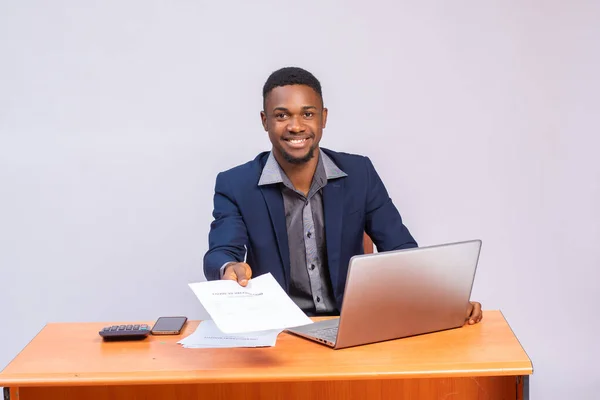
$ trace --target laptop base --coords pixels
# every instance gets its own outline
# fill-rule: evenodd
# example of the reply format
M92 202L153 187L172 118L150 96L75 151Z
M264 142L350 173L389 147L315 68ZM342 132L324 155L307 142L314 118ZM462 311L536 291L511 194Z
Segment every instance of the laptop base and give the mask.
M297 335L333 348L335 346L339 324L339 318L334 318L292 328L285 329L288 332Z

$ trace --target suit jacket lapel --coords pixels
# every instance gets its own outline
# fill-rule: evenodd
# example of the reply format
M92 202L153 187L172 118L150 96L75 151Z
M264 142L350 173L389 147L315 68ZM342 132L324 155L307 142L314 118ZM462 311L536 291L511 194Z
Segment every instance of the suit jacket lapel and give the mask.
M342 230L343 203L344 189L344 178L329 181L323 189L323 195L326 239L327 255L329 270L333 288L335 293L337 293L337 284L339 276Z
M265 200L269 213L273 229L276 237L278 249L283 265L286 287L289 287L290 281L290 261L287 231L285 217L285 213L282 195L277 185L268 185L264 186L260 186L261 191Z

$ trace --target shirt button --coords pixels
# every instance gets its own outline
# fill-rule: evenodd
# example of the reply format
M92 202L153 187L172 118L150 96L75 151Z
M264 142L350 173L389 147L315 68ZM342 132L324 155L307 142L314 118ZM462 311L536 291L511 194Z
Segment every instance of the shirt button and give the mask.
M319 296L317 296L317 300L316 298L317 302L318 302L322 301L321 300Z
M311 234L310 230L307 234L307 237L310 238L311 238Z

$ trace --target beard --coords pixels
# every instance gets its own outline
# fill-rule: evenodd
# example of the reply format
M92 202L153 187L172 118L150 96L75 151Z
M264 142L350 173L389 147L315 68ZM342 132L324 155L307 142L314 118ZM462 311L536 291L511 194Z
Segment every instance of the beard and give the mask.
M298 165L306 163L314 157L315 150L317 146L313 144L310 148L306 155L302 157L294 157L282 149L281 151L282 155L286 161L292 164Z

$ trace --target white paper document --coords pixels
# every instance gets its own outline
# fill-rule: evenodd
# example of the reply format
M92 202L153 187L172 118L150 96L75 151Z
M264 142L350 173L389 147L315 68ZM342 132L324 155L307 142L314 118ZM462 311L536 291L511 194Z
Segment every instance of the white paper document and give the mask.
M271 274L267 273L249 280L247 286L243 287L235 281L229 280L218 280L188 284L222 333L232 334L276 330L313 323L285 292Z
M259 332L255 332L243 334L226 334L220 331L213 320L206 320L201 322L195 331L191 334L178 342L185 348L221 348L244 347L271 347L275 346L278 334L283 330L272 330Z

